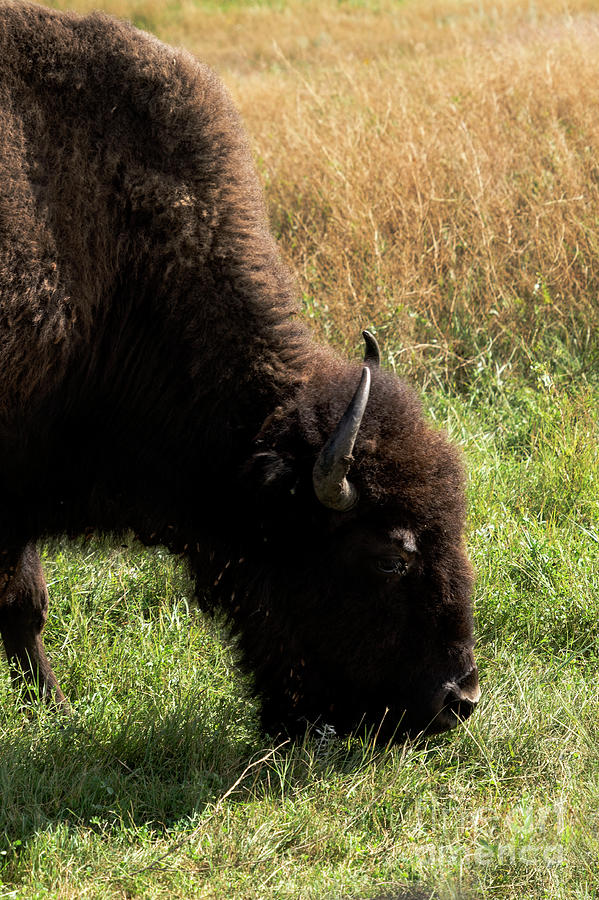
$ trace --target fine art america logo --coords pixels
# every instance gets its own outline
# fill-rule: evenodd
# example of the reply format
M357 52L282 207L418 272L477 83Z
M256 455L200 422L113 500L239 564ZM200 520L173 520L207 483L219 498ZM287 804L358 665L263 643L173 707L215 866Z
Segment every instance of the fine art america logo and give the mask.
M523 800L500 819L493 822L481 822L463 821L464 829L457 828L455 838L451 843L427 847L425 852L430 863L462 867L524 866L544 868L558 866L565 863L568 826L572 811L558 803L541 807L535 806L533 798ZM480 835L475 834L480 828Z
M494 866L498 865L525 866L539 866L546 867L557 866L565 861L564 847L557 843L546 844L539 842L529 842L525 844L511 843L496 843L481 839L476 849L466 850L455 845L448 845L432 848L426 854L431 862L457 865Z

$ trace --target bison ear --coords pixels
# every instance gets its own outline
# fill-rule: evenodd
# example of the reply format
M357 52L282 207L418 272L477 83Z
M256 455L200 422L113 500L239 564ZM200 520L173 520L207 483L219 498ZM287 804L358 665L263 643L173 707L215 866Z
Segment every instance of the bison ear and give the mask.
M291 456L279 454L277 451L258 451L249 461L246 471L254 485L262 491L275 491L279 492L287 490L293 492L297 482L297 474L295 470L294 461Z

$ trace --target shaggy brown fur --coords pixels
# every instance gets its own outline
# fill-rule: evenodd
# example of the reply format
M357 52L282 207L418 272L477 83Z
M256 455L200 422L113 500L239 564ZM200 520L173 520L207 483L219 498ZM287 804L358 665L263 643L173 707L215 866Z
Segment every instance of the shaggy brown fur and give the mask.
M34 542L50 534L132 530L147 544L160 543L189 557L204 604L224 608L239 639L242 661L253 671L268 727L295 729L322 716L342 729L386 716L390 726L425 727L445 704L448 682L476 694L476 671L472 660L471 573L463 548L463 475L458 457L442 435L426 426L414 395L394 377L376 371L350 474L361 500L349 513L334 512L318 503L310 480L315 458L339 420L359 380L360 369L314 343L298 316L289 278L268 229L263 200L239 119L218 77L192 57L109 17L55 13L28 2L0 0L0 453L2 580L0 587L0 629L16 679L21 671L63 700L43 652L40 635L48 601ZM402 577L380 573L378 560L409 555L409 571Z

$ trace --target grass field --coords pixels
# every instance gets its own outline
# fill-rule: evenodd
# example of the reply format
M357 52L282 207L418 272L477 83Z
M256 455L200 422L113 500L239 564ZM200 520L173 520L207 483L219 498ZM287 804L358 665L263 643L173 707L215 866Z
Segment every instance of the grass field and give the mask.
M196 613L187 572L163 552L100 543L48 545L44 562L53 603L46 641L76 716L64 727L42 708L25 715L16 706L5 665L0 678L0 898L349 898L596 898L599 894L599 163L599 2L420 0L161 2L155 0L60 0L51 6L84 10L100 6L191 50L215 66L231 89L248 125L276 233L297 276L298 294L318 336L357 354L359 329L370 324L383 346L385 363L420 386L429 415L463 446L469 471L469 547L477 571L476 612L482 699L478 712L454 734L390 748L359 737L344 742L313 733L300 746L278 745L259 732L253 699L217 626Z

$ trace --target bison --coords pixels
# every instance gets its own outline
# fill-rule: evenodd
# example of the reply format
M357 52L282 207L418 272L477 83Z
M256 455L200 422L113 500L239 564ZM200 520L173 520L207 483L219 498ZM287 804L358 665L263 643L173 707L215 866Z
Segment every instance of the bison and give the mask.
M396 377L381 370L376 342L367 332L365 362L353 364L316 342L298 314L292 280L269 230L263 197L240 118L218 76L187 53L111 17L55 12L25 0L0 0L0 631L15 684L67 707L42 643L49 599L35 543L51 535L134 534L146 546L159 544L188 559L203 609L224 613L260 702L264 729L296 734L317 721L346 733L360 725L380 727L388 735L449 729L474 709L480 693L473 653L472 572L464 547L464 476L460 456L444 435L427 424L415 394Z

